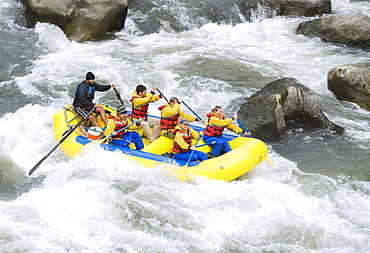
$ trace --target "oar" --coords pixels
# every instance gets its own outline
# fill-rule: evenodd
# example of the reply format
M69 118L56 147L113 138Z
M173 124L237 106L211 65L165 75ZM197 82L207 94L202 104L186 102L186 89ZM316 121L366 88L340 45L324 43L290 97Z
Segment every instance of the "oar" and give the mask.
M206 124L197 113L195 113L184 101L180 102L183 103L196 117L205 124ZM164 97L167 102L168 102L167 98L165 97L161 91L157 88L157 91Z
M266 159L268 163L272 166L274 165L273 161L267 156L266 155Z
M118 133L123 131L131 126L136 123L140 121L141 120L138 120L130 124L116 132L116 134L112 134L108 136L103 139L97 140L91 143L95 144L99 144L105 141L109 138L117 134Z
M118 133L123 131L133 125L140 121L141 120L138 120L130 124L116 132L116 134L112 134L105 138L106 139L107 139L117 134Z
M216 141L213 141L213 142L201 144L202 145L195 146L195 148L201 147L207 145L212 145L216 143Z
M113 88L115 92L117 97L121 104L122 105L124 106L124 104L123 100L122 100L120 95L116 88L114 86Z
M52 150L43 158L30 170L29 175L31 175L42 163L61 143L72 133L85 121L87 120L87 119L92 113L95 108L93 108L88 114L79 121L77 125L70 130L68 131L58 143L58 144L54 146Z
M183 183L185 176L188 166L189 163L193 154L194 150L192 150L188 160L186 164L183 168L178 177L178 179L181 183L182 181ZM200 133L196 141L195 146L196 146L199 141L201 137Z
M240 119L238 117L237 120L241 128L247 133L249 133L251 138L253 138L249 131L248 130L244 125ZM267 156L266 155L266 159L268 163L272 166L274 165L274 164L271 159Z
M240 126L244 131L245 132L251 135L249 136L252 138L253 138L251 134L248 130L244 125L240 119L238 118L237 117L237 121Z
M168 100L161 91L157 88L157 91L161 94L159 95L163 95L161 96L165 98L164 99L168 102Z
M206 124L199 115L192 110L183 100L182 102L195 116L201 121L205 124Z

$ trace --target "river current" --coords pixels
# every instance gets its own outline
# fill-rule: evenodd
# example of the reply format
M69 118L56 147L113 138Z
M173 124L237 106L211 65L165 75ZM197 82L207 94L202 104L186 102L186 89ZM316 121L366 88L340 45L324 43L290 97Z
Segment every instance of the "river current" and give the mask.
M27 28L23 17L24 7L16 0L1 0L0 6L0 252L237 252L370 252L370 113L351 103L338 101L327 87L327 72L334 67L351 63L370 68L369 50L322 42L296 34L296 27L303 22L317 17L283 17L265 18L264 10L258 10L249 21L241 13L237 1L195 1L157 0L131 1L125 28L121 31L105 35L96 40L83 43L70 42L57 26L39 22L35 28ZM59 148L49 156L30 178L28 171L56 145L52 124L53 115L64 106L72 102L76 85L83 80L87 71L93 71L99 84L114 83L126 102L136 85L157 86L165 95L180 97L203 118L215 104L228 108L234 99L250 96L270 82L283 77L295 78L315 93L327 118L346 129L342 135L291 123L287 136L279 141L267 143L274 167L265 162L237 180L227 183L200 177L191 182L179 183L176 176L159 168L149 169L119 155L98 149L82 157L68 158ZM333 14L360 12L370 16L370 1L332 0ZM96 101L103 103L117 99L113 90L97 94ZM150 106L150 113L157 114L162 101Z

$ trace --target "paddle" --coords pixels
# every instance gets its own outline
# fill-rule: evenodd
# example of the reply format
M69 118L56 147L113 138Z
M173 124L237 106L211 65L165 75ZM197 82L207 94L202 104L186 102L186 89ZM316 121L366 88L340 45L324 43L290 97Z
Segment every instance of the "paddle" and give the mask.
M186 164L183 168L178 177L178 179L181 183L182 182L184 181L186 170L187 172L188 165L190 161L193 154L194 150L192 150L188 160ZM196 146L199 141L201 137L201 134L199 134L199 135L194 146Z
M128 128L134 124L135 124L141 120L137 120L132 123L123 128L116 132L116 134L112 134L105 138L103 140L107 139L117 134L118 133L123 131Z
M54 146L52 150L43 158L30 170L29 175L31 175L42 163L61 143L66 139L67 139L69 135L75 131L83 122L87 120L87 119L92 113L95 108L95 106L89 113L78 122L76 126L69 130L58 143L58 144Z
M182 102L195 116L201 121L205 124L206 124L199 115L192 110L183 100Z
M195 148L201 147L207 145L212 145L216 143L216 141L213 141L213 142L201 144L202 145L195 146Z
M159 95L163 95L162 96L168 103L168 100L161 91L157 88L157 91L161 94Z
M94 144L99 144L105 141L109 138L117 134L118 133L123 131L131 126L136 123L140 121L141 120L138 120L130 124L116 132L116 134L112 134L108 136L103 139L101 139L91 142Z
M115 92L117 97L121 104L122 105L124 106L124 104L123 100L122 100L120 95L116 88L114 86L113 88Z
M206 124L197 113L195 113L184 101L180 102L183 103L196 117L205 124ZM161 91L157 88L158 92L164 97L167 102L168 102L167 98L165 97Z
M250 138L253 138L249 131L248 130L244 125L240 119L238 117L237 119L238 123L240 126L245 132L250 134ZM274 165L274 164L271 159L267 156L266 155L266 159L271 166Z
M253 138L249 131L248 130L244 125L240 119L238 118L237 117L237 121L240 126L244 131L245 132L249 134L251 138Z

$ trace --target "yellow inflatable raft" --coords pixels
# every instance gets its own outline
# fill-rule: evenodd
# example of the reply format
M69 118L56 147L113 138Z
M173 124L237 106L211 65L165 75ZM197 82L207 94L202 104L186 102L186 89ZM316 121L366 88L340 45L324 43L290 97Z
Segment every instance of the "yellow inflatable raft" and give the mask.
M105 150L110 151L120 150L125 157L137 161L148 168L157 167L173 171L178 174L186 170L185 179L192 179L196 176L205 176L212 179L227 181L231 181L246 173L251 170L263 161L267 155L267 147L261 140L253 138L224 134L224 138L227 138L232 149L232 151L217 157L200 162L191 161L186 167L187 161L172 158L162 155L171 151L173 146L173 140L169 138L162 136L150 144L144 137L143 139L145 146L141 151L137 150L115 146L108 143L100 143L102 140L92 140L88 138L87 130L88 126L86 125L78 128L65 139L61 144L61 148L67 155L72 157L85 154L87 145L91 146L95 143ZM57 112L54 117L53 123L56 141L58 141L72 128L81 120L80 116L76 115L72 107L70 106ZM205 152L211 152L211 147L207 145L197 148L197 150ZM107 105L103 105L108 113L115 115L115 109ZM192 125L191 127L197 131L202 131L204 128ZM103 125L100 117L97 117L98 122ZM205 143L201 141L197 144Z

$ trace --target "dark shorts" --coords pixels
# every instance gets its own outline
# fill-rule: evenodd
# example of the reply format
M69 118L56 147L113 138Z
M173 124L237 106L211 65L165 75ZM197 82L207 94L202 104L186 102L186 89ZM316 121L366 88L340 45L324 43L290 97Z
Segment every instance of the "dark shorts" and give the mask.
M82 108L76 106L75 108L76 112L78 112L81 116L85 118L89 113L90 112L92 108L84 108L80 109ZM95 111L95 107L93 111L94 113Z

